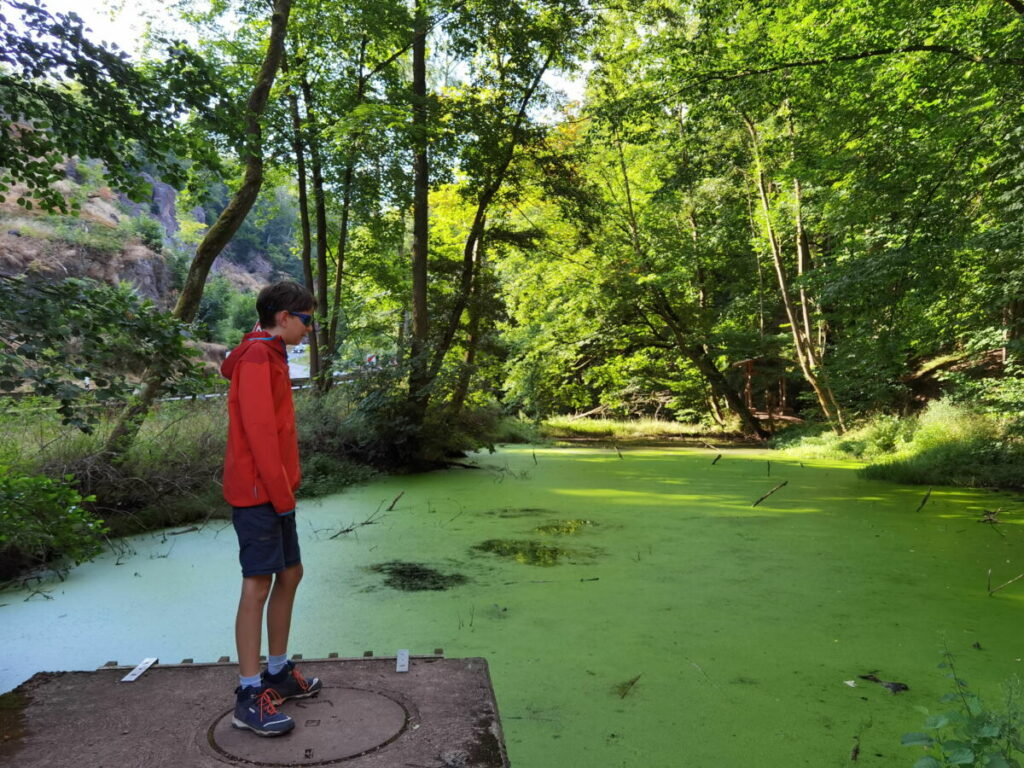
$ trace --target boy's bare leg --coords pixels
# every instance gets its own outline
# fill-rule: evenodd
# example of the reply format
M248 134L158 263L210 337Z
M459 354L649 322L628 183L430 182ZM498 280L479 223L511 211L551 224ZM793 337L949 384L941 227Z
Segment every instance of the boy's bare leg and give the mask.
M276 574L267 609L267 620L269 655L281 655L286 653L290 629L293 605L297 588L303 576L303 568L301 562Z
M260 674L260 650L264 607L271 589L272 575L258 575L243 578L242 589L236 620L236 646L239 662L239 674L244 677L252 677Z

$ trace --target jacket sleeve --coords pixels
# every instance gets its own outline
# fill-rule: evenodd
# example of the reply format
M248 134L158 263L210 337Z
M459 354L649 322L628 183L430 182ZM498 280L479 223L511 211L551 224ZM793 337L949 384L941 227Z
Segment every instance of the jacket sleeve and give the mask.
M279 515L295 510L295 500L291 482L284 467L281 453L272 393L270 367L268 363L240 361L235 375L237 382L239 411L246 441L254 458L257 473L269 495L275 510Z

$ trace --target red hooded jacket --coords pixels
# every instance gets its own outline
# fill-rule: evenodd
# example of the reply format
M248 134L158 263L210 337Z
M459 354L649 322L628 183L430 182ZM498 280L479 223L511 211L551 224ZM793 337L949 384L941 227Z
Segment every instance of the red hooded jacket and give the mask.
M281 337L272 337L261 331L249 332L221 365L221 373L231 381L228 398L229 426L223 478L223 496L235 508L271 503L278 514L287 514L295 509L295 492L301 480L293 400L285 345Z

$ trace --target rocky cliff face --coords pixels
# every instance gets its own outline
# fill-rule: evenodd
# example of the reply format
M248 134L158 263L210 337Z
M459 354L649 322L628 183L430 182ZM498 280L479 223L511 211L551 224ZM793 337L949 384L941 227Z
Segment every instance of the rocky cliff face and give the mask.
M114 284L124 281L130 283L140 295L151 299L159 306L166 308L172 288L172 276L163 256L138 243L127 244L122 251L113 252L66 241L45 239L24 234L10 223L0 220L6 227L0 234L0 275L28 274L53 279L72 277L83 277Z
M57 185L68 199L77 198L81 207L76 217L50 217L37 210L27 211L12 202L18 197L27 194L27 190L14 188L0 207L0 275L34 274L49 279L85 277L114 284L123 281L132 284L140 295L151 299L162 308L168 309L174 303L172 274L164 256L143 244L140 237L131 235L130 219L145 216L156 220L164 231L164 250L183 247L174 237L181 230L176 215L177 190L148 174L142 175L152 186L151 200L137 203L107 187L96 188L94 175L91 187L84 175L89 169L69 159L66 164L67 178ZM236 287L247 292L256 292L274 278L274 268L264 257L250 254L246 268L223 257L217 259L212 272L222 275ZM205 215L201 207L191 213L197 221L204 221Z
M135 203L122 193L118 193L118 199L122 206L131 211L133 216L150 215L158 221L166 234L165 242L169 243L180 229L176 214L176 203L177 191L169 185L156 179L146 172L141 175L152 186L152 193L150 201L141 203ZM199 209L201 215L203 209Z

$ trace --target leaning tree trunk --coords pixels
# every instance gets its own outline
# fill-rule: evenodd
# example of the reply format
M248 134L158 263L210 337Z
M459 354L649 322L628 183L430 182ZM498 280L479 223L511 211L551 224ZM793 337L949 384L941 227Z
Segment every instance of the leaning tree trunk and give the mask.
M684 354L690 359L707 381L712 390L714 396L720 396L725 399L729 407L740 419L744 432L759 439L766 439L770 434L763 428L758 420L746 405L741 397L725 378L722 373L714 363L704 346L699 344L681 347ZM685 343L683 339L680 344Z
M479 242L483 235L487 212L495 196L501 189L517 148L522 139L522 125L527 115L527 110L540 83L551 62L550 53L535 75L520 101L516 116L511 127L509 138L499 163L488 183L479 194L474 219L464 245L463 261L459 286L451 312L434 354L429 374L431 381L435 378L443 365L444 359L452 345L469 298L475 253Z
M244 118L246 143L243 149L245 172L242 185L235 193L227 206L207 232L197 249L173 314L178 319L191 323L197 313L207 278L214 261L240 227L255 201L262 185L264 166L260 118L265 109L284 51L284 39L291 7L291 0L274 0L268 46L253 89L245 106ZM138 394L122 412L106 443L105 452L113 461L123 456L132 443L161 388L162 381L153 373L147 370Z
M744 400L716 366L706 346L692 338L683 326L678 315L669 303L666 297L653 289L651 294L654 301L654 310L668 328L680 353L692 362L707 382L712 391L712 397L722 397L733 412L739 417L745 433L760 440L766 439L769 435L760 424Z
M448 405L449 418L455 420L461 411L468 395L470 385L476 366L476 356L479 343L482 308L482 286L484 258L483 236L476 240L476 246L471 293L468 305L468 322L465 357Z

